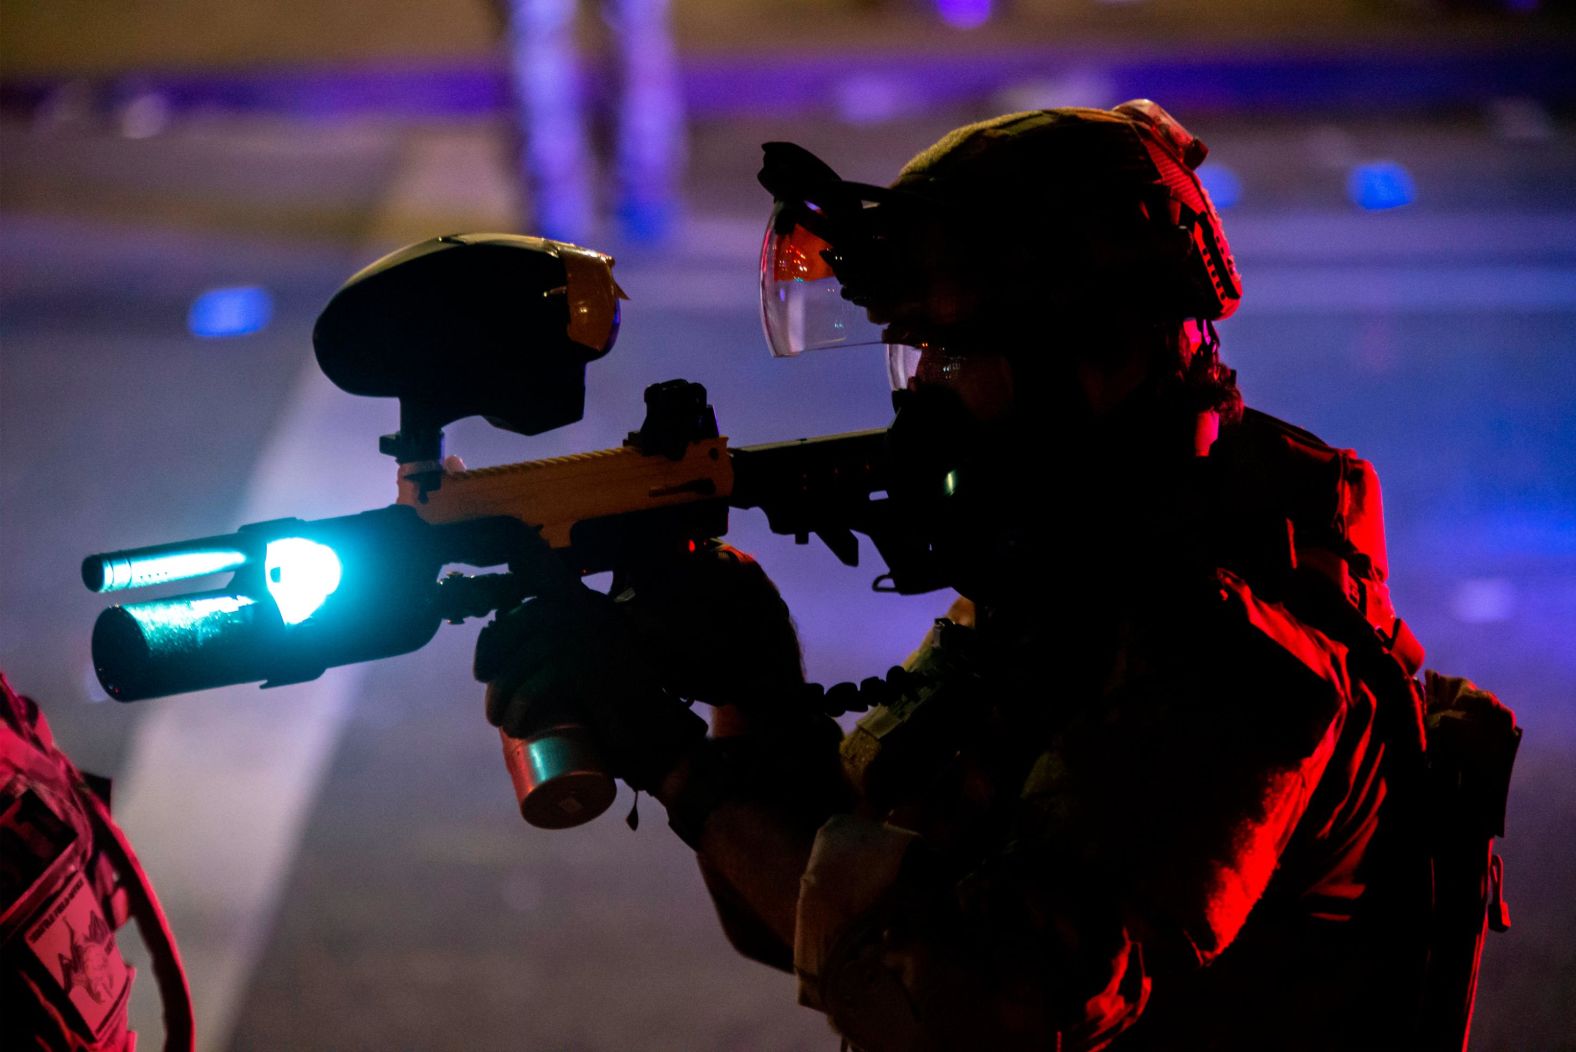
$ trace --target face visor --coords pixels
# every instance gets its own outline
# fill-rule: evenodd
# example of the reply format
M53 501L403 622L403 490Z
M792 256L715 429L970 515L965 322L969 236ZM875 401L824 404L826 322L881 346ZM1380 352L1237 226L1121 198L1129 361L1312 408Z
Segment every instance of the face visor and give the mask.
M861 346L889 346L881 326L871 321L864 308L847 298L831 261L836 257L824 224L818 222L810 204L777 202L763 240L761 260L761 306L763 327L770 351L775 357L794 357L808 350Z
M892 193L884 188L842 181L812 154L790 143L769 143L760 180L777 198L762 241L760 282L762 323L769 349L775 357L793 357L812 349L877 346L887 348L889 360L917 357L917 351L891 343L880 324L871 321L858 290L879 282L896 280L901 270L892 256L891 240L882 233L883 221L891 217L881 203Z

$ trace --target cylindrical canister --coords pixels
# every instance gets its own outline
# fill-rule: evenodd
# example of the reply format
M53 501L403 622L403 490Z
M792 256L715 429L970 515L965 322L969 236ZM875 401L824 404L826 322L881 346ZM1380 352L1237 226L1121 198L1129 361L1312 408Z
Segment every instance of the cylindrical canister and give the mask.
M516 791L522 816L531 825L548 829L570 828L590 821L606 811L616 797L616 786L586 728L580 725L565 723L538 730L525 738L515 738L500 730L505 762Z

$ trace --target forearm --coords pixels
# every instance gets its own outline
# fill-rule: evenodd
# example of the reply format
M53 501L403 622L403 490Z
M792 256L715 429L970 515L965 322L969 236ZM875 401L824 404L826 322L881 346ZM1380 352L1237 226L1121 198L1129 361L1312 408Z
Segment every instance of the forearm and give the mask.
M742 902L787 948L793 945L800 881L808 862L817 826L825 819L825 793L812 794L820 799L802 801L802 807L790 809L777 802L756 798L741 787L726 793L701 821L694 846L714 875L727 883ZM656 795L667 808L677 807L681 797L693 788L692 779L715 776L687 758L666 778Z
M966 870L910 830L854 816L839 816L826 823L817 835L801 888L793 958L801 1003L825 1012L842 1035L871 1052L987 1048L1095 1048L1132 1022L1140 1008L1147 979L1112 900L1098 887L1079 884L1060 853L1003 851Z
M1125 1026L1136 1009L1144 974L1129 959L1118 921L1102 915L1098 934L1076 940L1098 960L1057 961L1048 975L1038 969L1061 955L1055 938L1018 923L1001 924L961 914L950 879L926 865L910 866L911 848L927 854L915 834L878 822L784 807L782 801L729 795L709 810L696 835L689 830L730 939L745 955L798 973L801 1002L826 1012L840 1030L869 1048L965 1047L968 1033L1052 1033L1048 1019L1083 1018L1064 1035L1078 1048ZM1054 883L1037 871L1001 887L992 900L1035 900L1023 915L1052 914L1075 926L1080 910L1069 915L1066 903L1037 901ZM706 777L706 764L686 761L667 777L657 795L666 806L684 808L693 777ZM1007 960L1018 960L1023 970L1003 990L983 980L986 962L974 958L980 947L995 947L986 955L998 968ZM1100 976L1091 989L1062 989L1063 975ZM978 938L963 940L973 951L954 943L955 933L977 927ZM908 1012L916 1001L936 1005L941 1014ZM1011 945L997 945L986 933L1012 932ZM880 997L867 985L879 977Z
M786 947L793 947L800 880L808 862L813 836L786 824L759 804L739 802L721 806L706 823L700 850L714 870L738 893L745 903Z

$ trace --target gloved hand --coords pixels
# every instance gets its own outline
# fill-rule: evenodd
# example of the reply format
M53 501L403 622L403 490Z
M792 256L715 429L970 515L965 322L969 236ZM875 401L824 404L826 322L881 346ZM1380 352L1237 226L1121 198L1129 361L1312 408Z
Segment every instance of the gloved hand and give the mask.
M706 723L663 687L626 612L609 597L578 584L529 601L489 623L477 644L475 676L486 683L486 718L512 736L521 738L562 723L587 725L605 755L610 773L637 789L653 791L684 754L705 736Z
M612 772L636 788L651 789L704 734L704 722L677 699L702 700L714 705L738 705L755 715L777 712L802 720L803 676L797 637L786 607L771 580L748 555L715 541L683 558L645 566L627 578L618 600L566 580L491 623L478 642L475 676L487 684L487 718L516 738L558 723L586 724L607 753Z
M626 605L663 684L685 698L717 706L732 705L756 715L796 707L805 683L799 642L789 611L773 582L750 555L719 541L710 541L685 558L644 566L627 578Z

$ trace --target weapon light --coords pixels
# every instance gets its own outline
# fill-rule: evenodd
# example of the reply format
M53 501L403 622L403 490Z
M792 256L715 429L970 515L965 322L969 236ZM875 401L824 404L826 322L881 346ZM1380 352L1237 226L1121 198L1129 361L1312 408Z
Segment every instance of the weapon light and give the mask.
M110 592L184 580L234 570L247 562L246 552L222 538L128 550L87 557L82 566L83 580L89 589L98 592Z
M187 631L202 623L211 623L216 619L229 618L256 602L251 597L243 595L203 595L182 597L169 601L158 601L132 605L126 608L134 619L150 632Z
M330 667L408 652L428 642L443 617L436 605L438 569L449 559L502 561L466 542L481 526L432 527L421 521L412 509L398 505L360 514L310 522L290 518L252 524L231 535L90 556L83 564L83 580L96 591L120 590L232 571L235 576L219 590L196 592L116 606L102 612L93 632L93 659L101 682L109 696L126 701L250 681L282 684L314 678Z
M327 545L301 537L288 537L268 542L265 556L265 576L267 588L279 610L284 625L296 625L312 616L339 587L344 571L339 556Z

